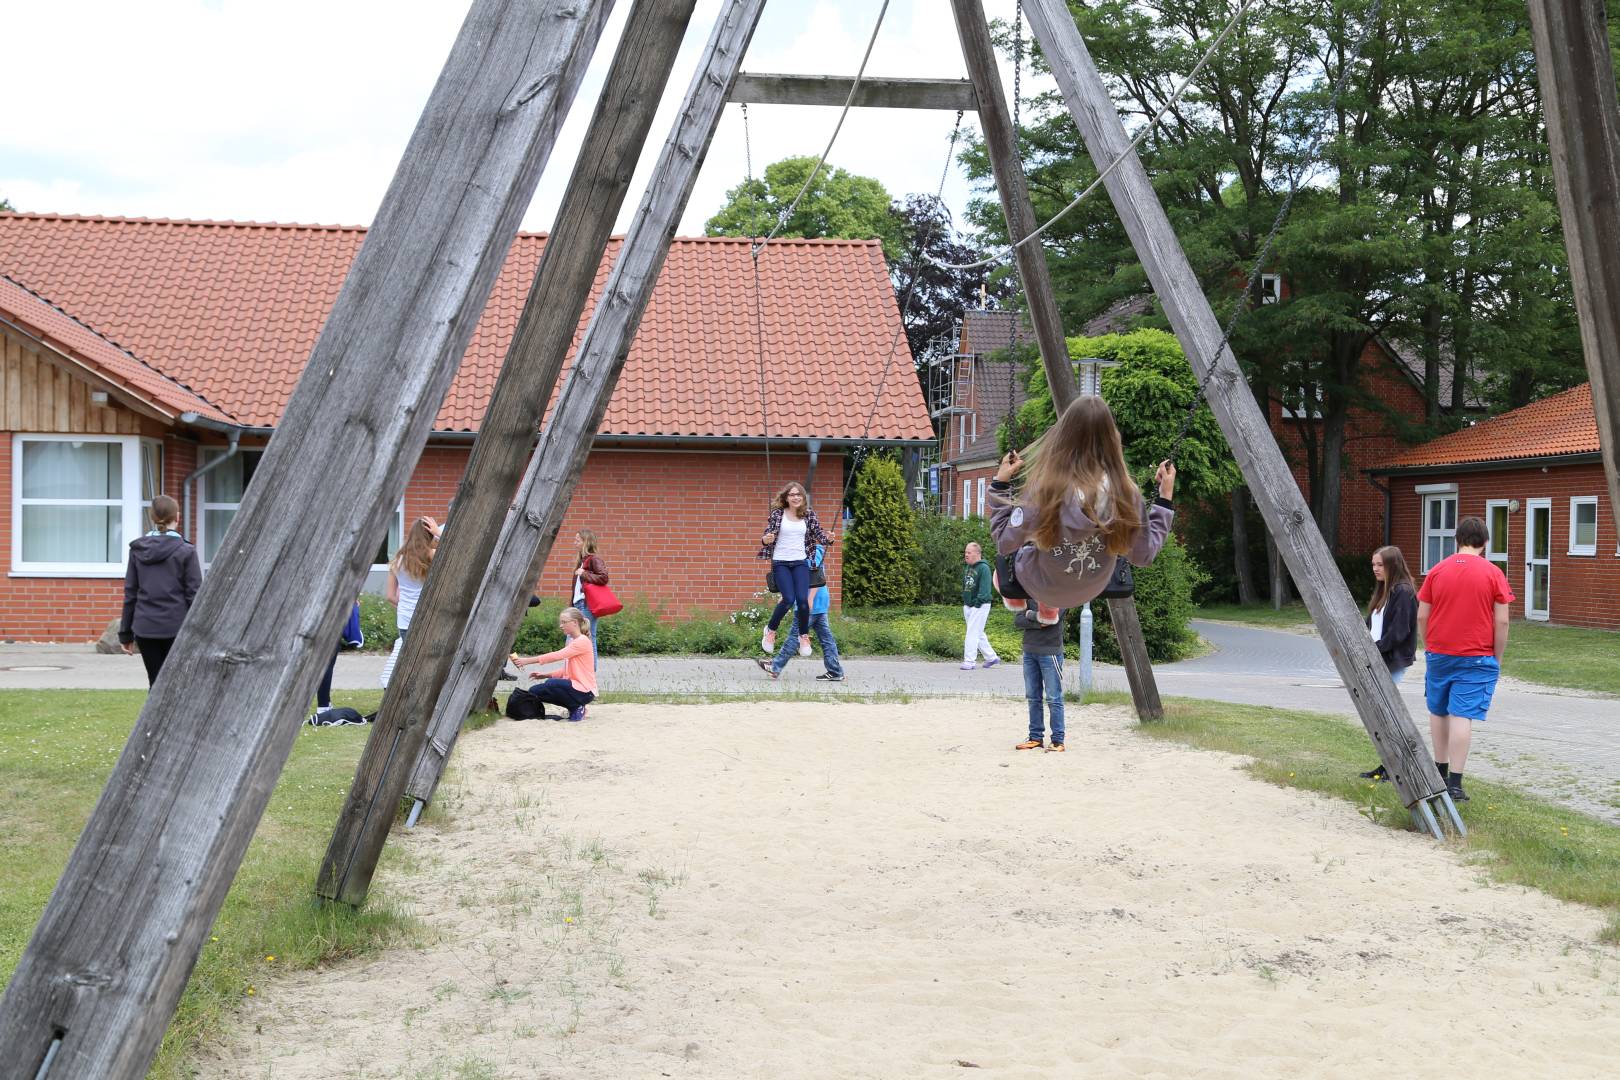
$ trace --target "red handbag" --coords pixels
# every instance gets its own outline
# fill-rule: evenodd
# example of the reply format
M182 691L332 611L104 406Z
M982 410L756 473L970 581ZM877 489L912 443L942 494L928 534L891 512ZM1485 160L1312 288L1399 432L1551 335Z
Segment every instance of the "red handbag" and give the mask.
M623 605L608 585L583 582L582 587L585 602L593 616L601 618L616 614L623 610Z

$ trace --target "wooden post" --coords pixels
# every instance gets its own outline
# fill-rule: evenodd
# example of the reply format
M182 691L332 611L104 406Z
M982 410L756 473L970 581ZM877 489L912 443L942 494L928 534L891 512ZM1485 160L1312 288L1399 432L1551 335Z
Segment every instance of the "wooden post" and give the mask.
M666 141L637 214L609 277L550 421L531 460L515 505L508 513L450 671L435 707L428 738L417 759L405 792L414 799L430 802L467 714L488 697L498 668L491 659L504 657L523 617L530 586L543 568L598 427L604 415L719 121L765 0L728 0L690 85L682 111Z
M978 113L1011 238L1019 239L1036 223L1003 90L981 0L951 0L964 56L979 108ZM1079 394L1043 246L1037 241L1017 248L1016 261L1056 412L1061 413ZM1107 601L1139 720L1162 720L1163 713L1133 597Z
M616 50L613 62L493 393L402 651L319 872L316 894L355 905L363 902L411 768L425 742L428 722L464 632L472 604L569 348L696 0L636 0Z
M1133 152L1105 179L1106 188L1189 360L1200 379L1210 363L1217 369L1208 387L1207 398L1267 524L1391 778L1408 807L1444 791L1430 753L1413 724L1362 621L1361 616L1269 428L1229 349L1221 347L1221 331L1140 161ZM1025 11L1089 153L1100 171L1128 150L1129 139L1064 0L1025 0Z
M475 0L252 484L145 707L0 1003L1 1073L49 1079L144 1077L288 754L348 610L409 478L612 6L610 0Z
M1528 0L1558 200L1602 454L1606 470L1611 513L1620 529L1620 111L1604 4L1590 0Z
M933 110L974 110L976 105L971 84L963 80L953 80L863 77L852 103L853 107L899 108ZM849 98L853 78L845 76L801 75L751 73L739 75L730 98L735 103L811 105L841 107Z

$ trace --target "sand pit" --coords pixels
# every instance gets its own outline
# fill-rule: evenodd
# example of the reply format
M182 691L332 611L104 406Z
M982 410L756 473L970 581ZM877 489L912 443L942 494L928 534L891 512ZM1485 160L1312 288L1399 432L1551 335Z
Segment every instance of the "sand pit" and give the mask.
M1595 944L1599 916L1521 888L1490 886L1454 850L1370 824L1350 806L1250 780L1234 758L1143 740L1123 709L1071 709L1068 755L1017 753L1022 704L930 702L860 705L600 706L583 725L505 722L462 740L442 823L395 837L408 856L379 886L405 897L431 930L426 945L267 983L201 1067L206 1077L684 1078L1147 1077L1612 1077L1620 1059L1620 952Z

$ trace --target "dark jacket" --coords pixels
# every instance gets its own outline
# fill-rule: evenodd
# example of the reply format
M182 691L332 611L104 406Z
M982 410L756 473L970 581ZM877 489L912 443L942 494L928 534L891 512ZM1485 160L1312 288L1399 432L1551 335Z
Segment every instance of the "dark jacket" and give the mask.
M998 555L1015 555L1015 571L1020 586L1030 597L1050 606L1070 608L1079 606L1097 597L1113 577L1116 559L1108 554L1102 530L1088 515L1078 494L1071 495L1060 509L1062 543L1049 551L1035 547L1034 537L1041 518L1037 509L1015 502L1010 484L994 480L991 485L997 504L991 516L991 529ZM1157 497L1150 505L1144 501L1143 524L1125 558L1134 566L1147 566L1154 560L1169 533L1175 510L1169 500Z
M151 638L174 638L178 633L202 579L196 547L175 533L141 536L131 542L126 576L124 602L119 630L119 641L128 644L137 636Z
M1015 628L1022 630L1022 652L1031 655L1062 655L1064 647L1064 635L1066 611L1060 609L1057 623L1050 625L1042 624L1038 618L1036 605L1031 604L1024 610L1016 613L1013 620Z
M1415 659L1417 633L1416 618L1418 605L1415 591L1411 585L1403 582L1395 587L1385 599L1382 633L1376 644L1387 667L1391 672L1409 667ZM1371 619L1370 612L1365 621L1370 629Z
M992 571L988 561L982 557L977 563L970 565L963 563L964 573L962 595L962 602L964 607L976 607L991 603L993 599L992 584Z

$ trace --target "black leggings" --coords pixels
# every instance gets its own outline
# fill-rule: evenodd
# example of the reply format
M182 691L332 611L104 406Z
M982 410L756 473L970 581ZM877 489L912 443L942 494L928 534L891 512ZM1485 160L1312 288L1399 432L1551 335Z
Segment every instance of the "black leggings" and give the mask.
M135 640L148 676L149 687L154 684L175 640L173 637L163 638L142 637L137 635Z
M336 661L342 648L342 641L336 646L317 690L317 707L322 709L331 708L331 691Z
M595 693L577 690L568 678L549 678L524 688L515 689L514 693L525 692L543 703L562 706L570 710L587 706L595 697Z

